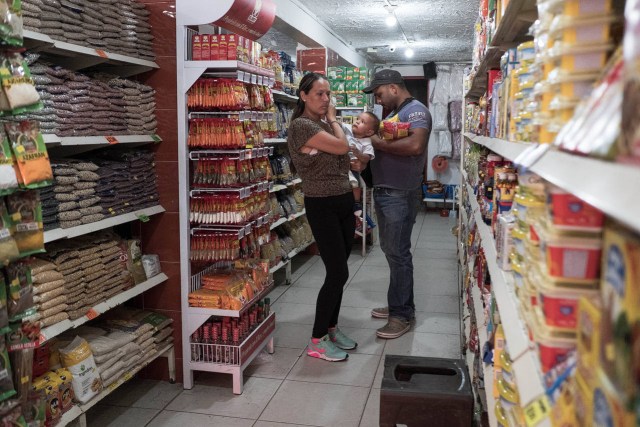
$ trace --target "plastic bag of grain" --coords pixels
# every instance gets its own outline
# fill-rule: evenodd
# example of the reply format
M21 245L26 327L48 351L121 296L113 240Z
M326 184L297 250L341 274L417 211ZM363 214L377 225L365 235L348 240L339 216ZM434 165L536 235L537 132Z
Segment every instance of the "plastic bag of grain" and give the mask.
M87 402L102 390L102 384L91 350L87 341L80 337L76 337L68 346L60 349L60 355L63 366L71 372L73 378L72 383L76 401L83 403Z

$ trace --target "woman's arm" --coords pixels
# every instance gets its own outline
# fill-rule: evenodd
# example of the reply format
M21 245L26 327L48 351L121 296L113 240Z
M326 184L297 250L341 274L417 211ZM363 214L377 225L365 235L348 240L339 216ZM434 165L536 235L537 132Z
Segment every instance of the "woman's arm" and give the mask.
M349 150L348 141L340 123L336 119L336 111L335 106L331 105L326 115L326 119L334 133L333 135L328 132L323 131L318 133L309 139L305 144L306 147L314 148L327 153L339 155L346 154Z

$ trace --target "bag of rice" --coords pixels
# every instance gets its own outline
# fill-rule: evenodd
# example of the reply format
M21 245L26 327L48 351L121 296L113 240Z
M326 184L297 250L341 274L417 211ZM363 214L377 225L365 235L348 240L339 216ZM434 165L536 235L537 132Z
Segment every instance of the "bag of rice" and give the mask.
M102 384L91 350L87 341L80 337L76 337L67 347L60 349L60 355L63 366L71 372L73 378L72 383L76 401L84 404L88 401L102 390Z

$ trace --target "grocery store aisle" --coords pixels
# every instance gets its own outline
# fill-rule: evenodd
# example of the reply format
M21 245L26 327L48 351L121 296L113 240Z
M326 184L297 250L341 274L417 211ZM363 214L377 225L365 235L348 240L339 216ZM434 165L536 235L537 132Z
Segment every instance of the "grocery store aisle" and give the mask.
M385 354L397 354L455 358L460 356L460 321L455 237L451 233L451 221L434 214L421 213L414 229L413 241L417 322L415 328L400 338L388 341L376 338L374 331L385 323L370 317L370 309L385 304L388 281L388 266L378 245L364 259L355 250L350 259L350 280L345 290L340 325L343 330L358 341L359 345L346 362L331 363L307 357L304 351L311 332L317 293L324 277L324 267L319 257L296 257L294 264L293 283L289 286L278 286L271 294L273 309L276 313L277 325L275 340L276 350L273 355L263 352L245 372L244 393L235 397L231 391L231 375L197 373L196 386L191 390L182 390L181 386L153 381L132 380L89 413L88 426L152 426L207 425L259 427L293 426L337 426L370 427L377 426L381 383Z

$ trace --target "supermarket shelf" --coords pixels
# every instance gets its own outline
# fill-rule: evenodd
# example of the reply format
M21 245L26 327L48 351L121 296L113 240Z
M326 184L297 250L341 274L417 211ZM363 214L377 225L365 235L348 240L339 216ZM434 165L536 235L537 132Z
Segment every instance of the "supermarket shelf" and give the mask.
M620 191L611 191L615 188L619 189L628 188L631 194L635 192L635 186L640 180L640 168L624 164L580 156L556 150L551 148L536 162L529 169L545 179L571 193L634 230L640 231L640 216L636 213L640 211L640 199L632 197L620 197ZM481 137L471 137L472 141L485 146L495 152L512 160L533 144L520 144L493 138Z
M264 141L265 144L278 144L285 143L288 141L284 138L265 138Z
M293 214L288 217L283 217L278 220L270 225L270 230L272 230L285 223L288 222L292 221L306 214L306 210L304 208L303 211Z
M102 136L90 136L68 137L60 137L54 134L43 134L43 137L46 144L51 144L63 146L100 146L120 144L138 144L160 142L163 140L156 134L150 135L124 135Z
M155 62L130 56L114 53L70 43L56 40L44 34L28 30L24 30L24 45L27 49L36 51L47 54L56 56L56 64L61 65L73 70L79 70L91 67L98 66L102 69L123 77L126 77L142 73L159 67Z
M487 91L487 73L489 70L498 68L500 64L500 58L504 51L502 48L494 47L489 47L486 52L485 56L479 65L478 69L472 81L471 86L465 97L467 98L478 99Z
M220 309L197 307L190 306L188 314L197 316L204 315L204 320L210 316L231 317L239 317L252 307L256 303L266 296L274 289L275 285L273 281L272 281L249 301L244 304L240 310Z
M362 106L360 107L346 106L344 107L336 107L336 110L363 110L367 107Z
M271 193L287 189L287 188L301 183L303 181L299 178L296 178L286 184L276 184L271 188L269 192Z
M298 254L303 251L308 247L316 241L312 239L312 241L305 244L300 247L293 250L288 254L288 258L286 261L282 261L275 266L270 269L270 274L272 274L289 264L292 258Z
M488 339L487 332L487 323L484 314L483 301L481 291L475 282L472 286L472 294L474 309L478 331L479 341L479 345L481 350Z
M174 345L171 344L157 351L156 355L137 367L126 373L118 380L106 388L87 403L78 405L75 405L65 413L62 416L56 427L63 427L68 425L81 416L83 416L90 409L106 397L123 384L129 380L141 370L152 362L161 357L165 357L170 358L175 356L170 353L174 351ZM86 421L84 424L80 423L80 425L86 425Z
M483 362L484 370L484 386L486 398L487 407L485 408L487 411L489 419L489 426L498 426L495 413L495 400L493 394L493 369L492 365L485 365Z
M509 2L494 34L490 46L507 48L512 47L524 41L533 39L533 37L527 35L529 29L531 25L537 18L537 9L535 0L525 0L519 1Z
M103 220L66 229L56 229L45 232L44 239L46 243L61 239L75 237L122 224L138 220L147 221L149 216L164 212L165 210L162 206L158 205L125 214L104 219Z
M535 374L541 370L537 354L529 346L529 340L523 320L520 316L520 308L514 290L512 275L506 273L498 267L494 240L490 227L483 222L479 207L471 186L467 184L469 198L476 221L492 282L492 289L496 299L514 369L521 401L525 406L546 392L540 374Z
M75 320L65 320L42 329L40 336L40 344L70 329L76 328L104 313L112 308L120 305L134 297L141 294L154 287L168 280L168 275L161 273L143 282L138 284L132 288L121 293L95 306L84 316Z
M248 64L240 61L229 60L225 61L184 61L185 68L191 68L216 71L229 72L236 71L238 70L262 76L274 78L275 74L273 70L263 68L250 64Z
M292 102L297 102L299 98L296 96L288 94L285 92L277 90L272 90L272 92L274 96L278 100L284 100Z

